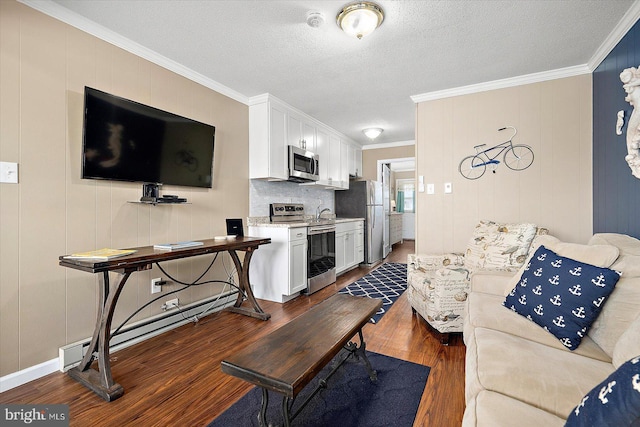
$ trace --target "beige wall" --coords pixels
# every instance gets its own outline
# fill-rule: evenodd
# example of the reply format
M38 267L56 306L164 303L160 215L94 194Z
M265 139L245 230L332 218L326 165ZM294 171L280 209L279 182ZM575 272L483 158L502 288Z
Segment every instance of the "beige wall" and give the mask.
M226 233L225 217L248 217L248 107L18 3L0 0L0 160L19 163L19 184L0 184L0 377L57 357L58 347L90 336L95 321L97 300L97 281L94 275L58 267L58 256L72 252L107 247L130 247L177 240L207 238ZM213 189L165 188L165 193L187 197L192 205L149 207L126 202L141 197L141 184L80 180L83 90L86 85L217 126L216 135ZM123 292L115 314L114 327L150 298L150 278L162 276L154 266L154 270L133 274ZM208 263L208 258L167 264L168 271L184 281L195 279ZM181 303L188 303L219 293L219 285L205 285L178 293ZM134 321L160 313L161 299L137 316ZM219 262L209 278L224 278L224 271ZM165 290L175 289L175 285L166 285Z
M421 253L463 250L475 224L481 219L533 222L550 229L551 233L565 240L584 243L590 237L592 230L592 108L591 74L420 103L417 108L416 162L417 176L423 175L425 184L434 182L437 194L417 193L416 250ZM494 175L488 171L480 179L473 181L464 179L458 172L458 164L463 157L474 153L474 146L482 143L495 144L501 142L505 132L498 133L496 129L510 125L514 126L519 130L514 142L531 145L535 154L535 161L529 169L519 172L511 171L501 164ZM453 193L445 195L442 190L445 182L453 182Z
M362 161L363 175L362 179L369 180L377 180L377 161L379 160L414 157L415 155L415 145L408 145L406 146L392 147L388 148L372 149L362 150Z

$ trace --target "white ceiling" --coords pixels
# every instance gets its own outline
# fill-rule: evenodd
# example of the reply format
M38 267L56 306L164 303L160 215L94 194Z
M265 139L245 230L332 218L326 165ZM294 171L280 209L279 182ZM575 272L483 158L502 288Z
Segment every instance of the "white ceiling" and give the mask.
M57 8L77 20L86 18L104 34L115 33L230 90L246 100L255 95L270 93L363 144L371 143L360 131L368 126L386 129L376 142L384 143L414 140L415 105L409 96L569 67L586 66L632 5L634 0L474 0L378 1L386 16L383 25L371 35L360 40L347 36L336 26L335 17L347 1L164 0L113 0L107 1L61 0L49 1L21 0L36 8ZM311 28L305 23L308 10L324 13L325 23L319 28Z

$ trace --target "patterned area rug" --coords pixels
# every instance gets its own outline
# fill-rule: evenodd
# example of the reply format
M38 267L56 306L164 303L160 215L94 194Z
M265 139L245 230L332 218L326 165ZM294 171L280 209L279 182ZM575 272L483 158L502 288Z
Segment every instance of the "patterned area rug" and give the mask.
M327 388L320 391L292 422L292 426L317 427L333 426L348 427L413 427L415 418L430 370L429 367L367 351L367 356L377 373L377 382L371 382L362 361L351 358L327 381ZM207 426L209 427L239 427L258 426L258 415L261 404L261 389L255 387ZM267 423L275 426L283 424L282 413L282 396L272 392L269 397L267 411ZM339 357L344 357L342 351L298 395L294 404L292 414L315 388L319 380L326 377Z
M340 290L339 293L345 293L350 295L381 299L383 304L379 311L371 318L371 323L377 323L384 314L390 309L392 305L402 294L407 288L407 265L400 263L385 263L376 269L355 282Z

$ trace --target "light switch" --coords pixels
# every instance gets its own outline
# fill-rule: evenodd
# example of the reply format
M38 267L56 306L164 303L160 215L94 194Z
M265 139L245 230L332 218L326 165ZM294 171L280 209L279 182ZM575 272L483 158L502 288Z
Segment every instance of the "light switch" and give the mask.
M10 162L0 162L0 183L18 183L18 164Z
M427 184L427 194L435 194L435 185L431 183L429 184Z
M419 183L418 186L418 192L422 192L421 193L425 191L425 188L424 183Z
M445 183L444 186L444 193L447 194L452 193L452 183Z

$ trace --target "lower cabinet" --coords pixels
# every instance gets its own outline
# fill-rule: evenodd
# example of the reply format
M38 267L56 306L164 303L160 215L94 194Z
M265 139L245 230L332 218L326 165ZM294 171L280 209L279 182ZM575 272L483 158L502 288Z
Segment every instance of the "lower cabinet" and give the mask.
M253 253L250 265L249 276L253 292L256 298L282 303L294 298L307 287L307 227L301 227L295 228L250 226L248 232L252 237L266 237L271 238L271 244L263 245Z
M336 244L335 248L336 256L336 275L351 269L364 261L364 220L355 221L345 222L336 224Z
M390 246L394 244L402 241L403 219L403 213L391 213L390 218Z

